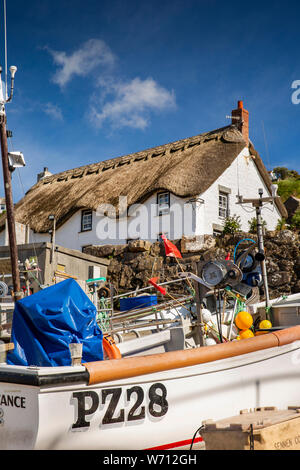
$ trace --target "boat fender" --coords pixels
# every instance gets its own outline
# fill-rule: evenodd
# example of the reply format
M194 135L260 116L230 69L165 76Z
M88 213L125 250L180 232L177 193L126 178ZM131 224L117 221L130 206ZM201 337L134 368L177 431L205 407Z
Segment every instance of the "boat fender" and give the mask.
M121 353L114 340L113 337L107 334L103 334L103 348L105 353L109 360L110 359L118 359L122 358Z

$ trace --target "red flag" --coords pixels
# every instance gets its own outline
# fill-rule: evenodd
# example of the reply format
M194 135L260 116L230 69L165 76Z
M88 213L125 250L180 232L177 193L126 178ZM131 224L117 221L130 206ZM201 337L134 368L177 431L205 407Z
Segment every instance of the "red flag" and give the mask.
M166 238L164 234L163 233L161 237L164 243L166 256L168 256L178 258L182 258L182 256L177 247Z
M156 277L149 279L149 281L147 281L160 292L164 295L166 295L167 291L162 287L158 285L157 286L157 282L158 278Z

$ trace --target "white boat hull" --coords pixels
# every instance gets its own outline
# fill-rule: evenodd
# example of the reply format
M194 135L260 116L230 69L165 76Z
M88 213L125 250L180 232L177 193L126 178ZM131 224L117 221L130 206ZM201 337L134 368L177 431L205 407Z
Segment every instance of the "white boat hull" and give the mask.
M300 341L291 344L203 364L89 386L83 380L79 383L57 383L56 376L65 377L70 373L84 373L85 367L22 368L6 365L0 366L0 449L89 449L122 450L187 448L203 420L224 418L239 413L240 409L268 406L283 408L300 404ZM22 381L28 383L35 380L45 384L29 385L18 383ZM8 371L10 378L4 383L3 378ZM19 381L11 376L22 377Z

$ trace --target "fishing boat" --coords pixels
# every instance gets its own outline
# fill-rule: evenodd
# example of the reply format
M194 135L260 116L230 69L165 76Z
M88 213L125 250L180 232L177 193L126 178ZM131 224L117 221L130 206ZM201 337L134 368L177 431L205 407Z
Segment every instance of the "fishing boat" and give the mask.
M218 344L205 346L196 345L152 354L139 354L133 352L126 357L85 361L70 354L70 362L65 365L39 365L37 359L29 359L27 365L6 363L0 364L0 448L5 449L94 449L125 450L184 449L201 441L201 436L195 434L203 420L225 418L245 408L255 408L272 405L281 408L298 404L300 345L300 324L286 328L272 328L264 334L246 339L229 341L220 335ZM62 305L67 306L73 303L77 313L73 319L83 325L82 317L87 308L78 302L77 292L80 288L74 280L68 280L38 293L17 302L14 317L21 340L16 341L17 335L13 338L17 356L25 349L26 325L34 332L24 356L29 357L34 351L38 342L38 355L42 353L38 324L42 318L48 321L43 309L49 305L50 319L56 333L48 332L52 339L52 352L61 354L62 334L58 334L54 319L55 314L62 309L59 302L55 311L52 298L58 298L57 289L61 293ZM236 266L237 278L233 282L232 265L227 262L221 266L228 266L225 276L233 291L237 291L241 274ZM34 305L41 318L31 317L31 323L26 321L26 310L30 304ZM101 349L102 339L94 334L91 338L97 351ZM137 338L142 343L157 333ZM207 265L206 281L213 266ZM43 333L46 329L41 322L40 329ZM172 327L161 332L169 334ZM64 355L69 347L66 340ZM79 337L81 333L80 328L75 329ZM81 337L83 348L86 339ZM39 299L44 296L44 305Z
M11 100L16 67L12 67L11 95L7 99L0 90L0 136L12 272L14 309L11 341L0 345L0 449L77 449L184 449L201 440L201 436L195 434L204 419L221 419L237 413L241 408L252 408L272 405L281 408L299 404L298 389L300 385L300 325L271 328L257 336L238 340L234 331L234 323L239 302L247 305L249 295L241 267L233 260L218 260L208 263L201 272L182 273L181 280L192 283L195 290L194 298L177 298L157 311L120 312L112 316L109 329L104 335L96 320L97 312L92 302L73 280L67 280L22 299L17 251L10 171L8 160L5 104ZM113 336L131 331L145 332L135 338L116 344ZM220 291L233 301L233 308L228 309L221 294L214 303L215 294L210 293L211 289ZM165 288L152 279L152 286L160 291ZM260 245L258 254L263 267L263 249ZM263 268L262 276L265 281L265 273Z
M238 413L240 409L267 406L282 408L299 403L298 389L300 384L299 362L300 354L300 325L290 328L243 340L185 350L168 352L151 355L85 363L81 365L53 367L20 366L0 364L0 445L1 449L183 449L190 445L194 434L204 419L219 419ZM194 442L201 440L199 435Z

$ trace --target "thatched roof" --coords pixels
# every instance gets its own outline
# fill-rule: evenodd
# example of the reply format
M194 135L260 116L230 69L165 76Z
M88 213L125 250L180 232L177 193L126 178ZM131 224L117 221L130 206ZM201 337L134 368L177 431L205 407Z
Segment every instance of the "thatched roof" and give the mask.
M16 221L29 225L35 232L46 232L50 227L51 223L48 219L49 214L55 214L58 227L80 209L91 209L96 210L99 204L112 204L117 208L120 195L127 196L128 205L142 202L158 190L167 190L180 197L190 197L202 194L230 165L246 145L242 135L236 127L231 125L220 129L132 154L73 169L46 177L33 186L15 206L15 213ZM270 187L271 180L259 156L255 151L255 162L266 184ZM284 206L279 202L280 209L284 211Z

